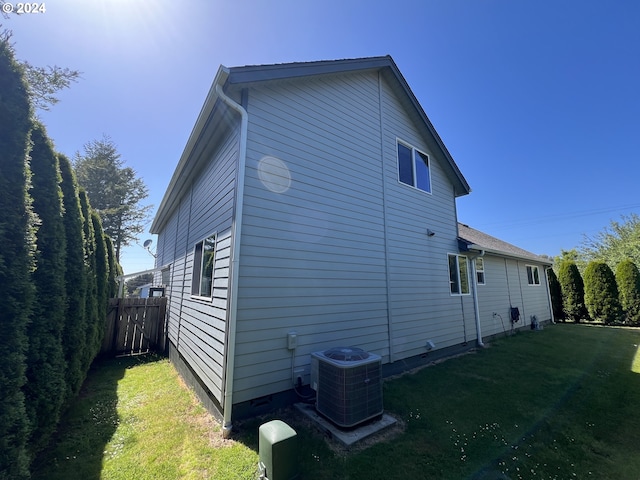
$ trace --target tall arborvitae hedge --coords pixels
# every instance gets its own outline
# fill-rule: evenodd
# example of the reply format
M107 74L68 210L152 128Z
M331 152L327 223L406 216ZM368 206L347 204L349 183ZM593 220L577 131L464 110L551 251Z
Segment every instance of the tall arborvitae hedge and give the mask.
M78 186L69 159L63 155L58 155L62 180L61 184L65 214L63 219L66 233L66 292L67 302L65 314L65 324L63 332L65 360L67 364L66 374L67 398L75 396L79 391L84 379L83 362L87 324L85 313L86 301L86 290L85 251L83 227L83 220L78 193Z
M99 354L105 331L108 302L108 284L109 268L107 252L102 226L99 215L95 211L91 211L91 217L92 223L95 234L96 252L96 275L97 297L98 321L95 326L92 346L94 356Z
M0 127L0 291L2 295L2 307L0 311L0 479L19 479L28 477L29 457L27 452L28 424L25 406L23 388L25 381L25 356L28 345L26 326L32 307L34 289L31 283L35 242L34 234L35 228L29 193L30 171L27 163L31 112L24 75L16 60L7 36L0 38Z
M555 321L564 321L564 314L562 296L562 289L558 279L553 269L549 268L547 271L547 275L552 306L553 314Z
M622 317L622 310L620 306L618 289L614 273L608 265L603 262L594 261L589 263L585 269L584 274L585 304L592 320L601 322L608 324L619 322Z
M83 372L87 372L94 358L95 354L93 346L97 332L99 318L97 280L96 275L96 247L95 234L91 217L91 210L88 198L85 191L81 189L79 192L79 197L83 220L83 224L85 260L85 275L87 279L85 294L85 317L87 322L84 337L85 350L83 353L82 364Z
M636 265L630 260L624 260L617 265L615 276L618 287L620 303L624 313L625 319L625 323L632 325L640 325L640 273Z
M118 294L118 277L123 274L122 268L115 258L115 252L113 244L110 237L106 233L104 237L107 250L109 267L108 290L108 298L116 298Z
M32 275L36 298L27 330L29 341L27 360L27 382L24 388L28 415L33 429L29 448L35 453L46 444L50 435L57 425L66 393L65 370L65 360L62 344L62 336L65 320L66 296L65 280L66 260L66 240L63 217L62 192L60 186L61 180L57 157L42 125L36 121L31 133L32 144L31 157L33 209L40 219L36 242L36 268Z
M582 319L586 319L588 314L584 302L584 283L579 271L575 263L571 261L563 261L560 265L558 273L558 279L561 286L564 315L566 319L578 322Z

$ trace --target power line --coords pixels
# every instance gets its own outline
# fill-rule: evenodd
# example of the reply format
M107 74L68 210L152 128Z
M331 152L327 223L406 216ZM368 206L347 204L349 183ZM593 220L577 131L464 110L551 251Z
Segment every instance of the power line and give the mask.
M496 222L483 223L478 227L483 228L492 227L498 230L513 227L518 227L558 222L571 219L587 217L606 213L617 212L634 209L640 209L640 204L634 204L632 205L620 206L571 212L560 214L555 214L536 217L530 217L511 220L507 220Z

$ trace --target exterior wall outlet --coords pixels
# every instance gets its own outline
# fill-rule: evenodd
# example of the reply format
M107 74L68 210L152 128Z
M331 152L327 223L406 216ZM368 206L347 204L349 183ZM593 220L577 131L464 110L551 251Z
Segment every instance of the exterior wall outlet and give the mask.
M296 332L289 332L287 335L287 347L289 350L293 350L297 347L298 341Z

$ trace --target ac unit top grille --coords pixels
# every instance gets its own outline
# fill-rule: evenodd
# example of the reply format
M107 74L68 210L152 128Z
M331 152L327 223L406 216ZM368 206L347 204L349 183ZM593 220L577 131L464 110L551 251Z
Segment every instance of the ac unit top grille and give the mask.
M325 351L324 356L331 359L336 360L350 362L367 359L370 355L369 353L359 348L355 347L336 347Z

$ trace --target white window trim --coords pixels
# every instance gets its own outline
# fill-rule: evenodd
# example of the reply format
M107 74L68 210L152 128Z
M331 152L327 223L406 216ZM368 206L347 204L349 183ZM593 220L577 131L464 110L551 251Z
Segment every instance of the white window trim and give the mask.
M215 276L215 255L218 241L217 236L217 231L206 236L194 244L193 251L192 272L191 277L192 281L191 288L191 298L212 301L213 299L213 283ZM214 268L212 269L211 288L211 296L206 296L200 295L201 287L200 283L202 278L201 274L202 268L202 255L200 258L200 264L199 268L197 293L194 293L194 287L196 268L196 254L197 246L202 243L204 247L204 242L209 238L214 238Z
M397 179L400 184L426 194L432 195L432 181L431 156L423 151L415 147L411 144L397 137L396 138L396 144L395 148L396 152L396 159ZM400 173L398 153L398 144L401 144L411 150L413 177L413 185L406 184L400 180ZM415 156L417 151L419 153L426 157L428 163L427 167L429 171L429 190L427 191L417 187L416 164Z
M447 271L448 277L449 291L451 296L466 296L471 294L471 283L469 263L469 259L466 255L462 255L458 253L447 253ZM449 262L449 257L453 255L456 259L457 278L458 284L458 289L460 293L451 292L451 274ZM462 284L460 276L460 258L464 258L467 266L466 271L468 292L464 293L461 292L462 288Z
M541 286L542 282L541 283L540 271L539 267L536 265L525 265L525 267L527 275L527 282L528 286ZM528 269L531 268L532 270L532 278L534 281L534 283L529 283ZM534 269L538 272L538 283L535 283L535 277L533 273Z

